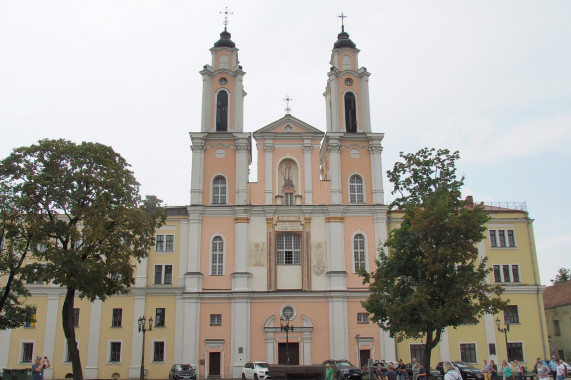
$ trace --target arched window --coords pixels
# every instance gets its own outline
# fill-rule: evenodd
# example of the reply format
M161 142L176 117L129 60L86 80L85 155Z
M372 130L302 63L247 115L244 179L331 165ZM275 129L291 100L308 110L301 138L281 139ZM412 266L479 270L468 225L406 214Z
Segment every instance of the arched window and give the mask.
M357 123L356 108L356 104L355 95L351 92L347 92L344 97L345 107L345 119L346 131L352 133L357 132Z
M220 175L215 177L213 181L212 192L212 204L226 204L226 196L227 190L226 181L225 177Z
M366 257L365 242L365 238L363 234L356 234L353 239L353 249L354 267L354 271L357 272L360 270L366 270Z
M223 90L218 92L217 96L216 107L216 131L228 131L228 93Z
M301 265L301 240L300 235L294 234L281 234L277 236L277 243L276 241L277 249L277 264L296 265Z
M355 174L350 177L349 186L349 203L364 203L363 181L362 177L356 174Z
M342 59L342 64L343 70L351 70L352 68L351 56L350 58L348 55L344 55Z
M224 243L222 237L217 236L212 239L211 254L211 275L223 275L224 269Z

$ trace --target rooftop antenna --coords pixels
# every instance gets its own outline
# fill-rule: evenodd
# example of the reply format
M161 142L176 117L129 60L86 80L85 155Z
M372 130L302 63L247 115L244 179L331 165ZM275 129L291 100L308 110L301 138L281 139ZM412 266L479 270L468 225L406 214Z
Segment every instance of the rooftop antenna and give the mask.
M224 27L225 32L227 29L227 25L229 24L228 15L232 15L233 13L228 10L228 7L225 7L225 10L220 12L220 14L224 14L224 22L223 20Z
M344 18L346 18L348 17L344 15L342 11L341 15L337 16L340 18L341 18L342 24L342 32L344 32Z
M291 114L292 108L291 110L290 103L294 100L289 95L285 95L287 96L282 100L286 102L286 106L285 110L287 115Z

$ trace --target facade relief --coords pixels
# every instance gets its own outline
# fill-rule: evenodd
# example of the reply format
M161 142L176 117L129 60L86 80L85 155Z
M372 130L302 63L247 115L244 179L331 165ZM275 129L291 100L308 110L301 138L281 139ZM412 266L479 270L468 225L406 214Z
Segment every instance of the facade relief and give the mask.
M251 267L266 267L267 257L266 242L250 242L250 249L249 262Z
M327 272L326 251L326 241L321 241L319 242L313 242L311 246L312 256L312 271L315 275L319 276L323 276Z

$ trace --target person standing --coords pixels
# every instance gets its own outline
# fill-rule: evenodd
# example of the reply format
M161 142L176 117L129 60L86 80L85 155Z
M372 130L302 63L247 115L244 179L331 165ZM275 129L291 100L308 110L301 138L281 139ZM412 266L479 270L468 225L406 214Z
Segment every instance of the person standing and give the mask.
M490 365L491 371L490 369L491 380L497 380L497 366L493 360L490 360Z
M462 380L461 374L459 373L453 364L449 361L444 361L443 364L443 369L445 373L444 378L444 380Z
M560 360L558 361L557 374L557 380L563 380L565 376L566 372L566 368L562 360Z
M44 356L43 360L41 356L36 356L35 361L35 362L32 366L32 380L44 380L44 370L51 367L51 366L49 359L45 356Z
M398 380L405 380L406 371L406 367L402 359L399 359L397 368L397 372Z
M550 370L548 366L546 365L544 361L539 360L537 364L538 364L537 369L539 380L549 380Z
M418 361L418 366L419 366L418 370L417 379L420 380L425 380L427 379L427 375L426 370L420 361L419 363Z
M333 379L333 375L334 371L329 363L327 363L326 366L325 376L325 380L331 380Z
M483 359L484 364L483 368L484 378L486 380L491 380L491 367L490 363L488 363L487 359Z
M505 359L502 363L503 377L504 380L514 380L513 377L511 367L507 361Z
M394 365L391 363L389 363L387 367L387 371L386 371L384 376L385 376L384 380L397 380L397 374L394 370Z
M550 361L548 365L549 369L550 369L553 380L556 380L557 374L557 367L558 365L555 356L552 356Z
M416 359L417 358L413 358L412 360L412 364L413 380L417 380L418 373L419 369L419 364Z
M512 363L512 364L511 368L514 379L518 380L522 380L523 372L522 367L518 360L514 360Z

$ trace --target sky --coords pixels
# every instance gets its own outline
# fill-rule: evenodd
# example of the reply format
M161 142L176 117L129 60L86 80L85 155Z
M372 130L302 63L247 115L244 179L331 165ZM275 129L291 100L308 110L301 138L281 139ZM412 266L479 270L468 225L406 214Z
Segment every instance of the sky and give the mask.
M459 172L466 177L463 193L483 202L525 202L534 228L542 284L549 285L559 267L571 268L571 170L571 1L483 0L414 0L310 1L236 0L199 2L187 0L0 1L0 157L7 157L15 147L30 145L43 138L64 138L75 142L90 141L110 145L130 163L144 194L155 194L169 206L189 204L191 157L189 132L200 130L202 80L199 71L211 61L210 49L220 36L226 6L230 12L228 29L238 49L245 76L244 131L253 132L284 116L286 94L292 97L292 115L325 132L325 90L331 50L341 28L339 14L346 14L345 29L360 50L359 63L372 74L369 80L372 130L384 134L383 169L391 169L401 152L415 152L425 146L460 151ZM385 176L386 202L391 201L390 186ZM253 166L252 181L257 177Z

